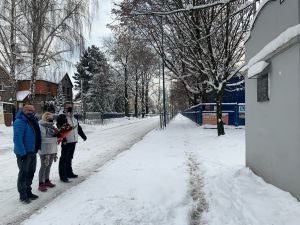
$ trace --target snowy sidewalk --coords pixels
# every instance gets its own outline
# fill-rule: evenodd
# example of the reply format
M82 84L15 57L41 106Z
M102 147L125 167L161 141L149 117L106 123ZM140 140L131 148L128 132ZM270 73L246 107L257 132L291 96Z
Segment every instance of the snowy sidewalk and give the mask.
M184 143L185 137L181 133L185 126L190 126L189 123L179 121L170 125L169 129L162 131L153 131L140 142L132 147L129 151L123 153L108 165L100 169L98 174L94 175L90 179L75 187L56 199L45 208L39 212L24 224L32 225L36 224L41 225L46 224L65 225L69 224L78 225L78 224L125 225L187 225L191 199L189 195L188 178Z
M138 119L115 119L109 124L102 126L98 126L84 125L83 128L88 138L86 142L80 140L77 146L73 161L73 166L75 173L79 174L79 178L73 179L71 183L66 184L59 181L58 170L58 162L54 163L51 169L50 179L58 186L44 193L37 191L38 183L38 171L40 167L40 161L38 156L38 163L32 187L34 193L39 194L39 199L28 205L24 205L20 203L16 185L18 170L15 156L12 150L13 145L12 141L13 137L12 128L8 128L0 125L0 185L0 225L13 224L18 224L31 215L37 210L45 206L55 198L65 191L85 180L99 168L114 158L123 151L128 149L134 144L141 140L149 131L159 126L159 121L157 117L152 118Z
M93 224L104 225L191 225L191 215L196 206L206 206L201 202L196 202L202 199L194 197L195 203L190 195L201 194L201 181L205 182L204 187L205 200L208 204L208 210L199 217L202 221L194 224L219 225L299 225L300 209L300 203L289 194L271 185L267 184L245 167L244 129L227 128L225 137L217 137L216 130L200 128L182 116L177 116L164 131L157 130L152 132L128 151L121 154L116 159L100 169L97 173L84 182L66 192L27 220L22 224L35 225L51 224L60 225L86 225ZM202 179L197 175L203 175Z

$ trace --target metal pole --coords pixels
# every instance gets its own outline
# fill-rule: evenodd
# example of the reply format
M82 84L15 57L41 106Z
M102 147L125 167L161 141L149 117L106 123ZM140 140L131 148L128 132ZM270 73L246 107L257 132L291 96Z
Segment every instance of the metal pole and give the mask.
M163 112L164 122L164 126L165 128L167 123L166 112L166 101L165 84L165 73L164 69L165 65L164 50L164 39L163 22L163 16L161 16L161 34L162 32L161 39L162 37L161 43L162 47L161 45L162 57L162 71L163 87Z
M81 109L82 113L83 123L85 123L84 107L83 92L83 83L82 74L80 78L81 78L80 84L81 96Z

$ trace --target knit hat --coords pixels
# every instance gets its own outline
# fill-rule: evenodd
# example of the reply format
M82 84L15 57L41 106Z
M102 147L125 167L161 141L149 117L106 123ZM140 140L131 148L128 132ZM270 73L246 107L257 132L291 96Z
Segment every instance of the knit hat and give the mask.
M53 118L53 113L49 112L45 112L42 116L42 120L46 122L48 122L50 118Z

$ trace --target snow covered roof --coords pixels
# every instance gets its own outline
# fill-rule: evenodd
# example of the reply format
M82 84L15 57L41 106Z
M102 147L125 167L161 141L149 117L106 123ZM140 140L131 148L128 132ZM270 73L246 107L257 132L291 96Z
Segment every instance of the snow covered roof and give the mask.
M300 37L300 24L299 24L289 28L283 32L261 49L255 56L250 59L246 67L249 69L255 64L263 60L269 59L270 58L276 53L278 53L284 50L285 50L294 44L299 42L298 38Z
M248 78L253 78L255 76L260 74L264 72L265 70L269 65L270 64L264 61L261 61L257 63L252 66L248 69Z
M63 69L58 68L49 66L49 67L40 68L37 76L37 80L41 80L57 84L62 80L67 72ZM31 80L31 72L29 69L28 71L24 71L20 74L18 75L17 79L20 80Z
M29 91L18 91L16 94L17 101L22 101L30 94L32 93L28 90Z
M268 3L272 1L275 1L273 0L262 0L259 5L259 7L256 12L256 14L255 14L251 23L249 31L247 36L245 40L246 43L249 39L251 35L251 31L261 11L266 5Z

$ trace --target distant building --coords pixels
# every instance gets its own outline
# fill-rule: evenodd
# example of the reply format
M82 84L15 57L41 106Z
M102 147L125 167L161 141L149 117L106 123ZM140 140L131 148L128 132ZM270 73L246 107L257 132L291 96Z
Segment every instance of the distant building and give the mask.
M51 81L41 80L37 80L35 86L35 97L33 105L35 106L36 112L41 113L44 111L44 107L45 103L49 101L53 101L55 96L57 96L57 94L58 84L50 82ZM25 103L29 102L29 98L31 94L30 89L30 80L22 80L18 81L18 87L17 96L18 108L22 108Z
M73 97L73 85L71 80L68 74L66 73L61 80L57 83L45 80L37 80L35 87L35 97L33 105L34 105L37 113L42 114L46 109L49 110L46 106L50 102L53 106L53 102L58 93L58 83L62 84L62 89L65 101L72 101ZM29 100L31 94L30 89L30 80L19 80L18 83L17 100L18 104L18 108L22 108ZM51 108L54 110L54 107Z
M10 102L12 99L12 83L10 75L6 69L1 66L0 67L0 101L6 102Z
M285 1L283 0L270 0L262 2L253 23L250 36L246 43L246 62L248 70L248 76L246 80L246 116L247 120L246 129L246 164L257 174L268 182L273 184L280 188L290 192L300 200L300 181L299 177L300 167L300 141L299 137L300 131L300 57L300 1L294 0Z
M67 72L63 78L62 78L60 82L62 83L62 88L63 94L65 98L65 101L73 101L73 85L71 80Z

